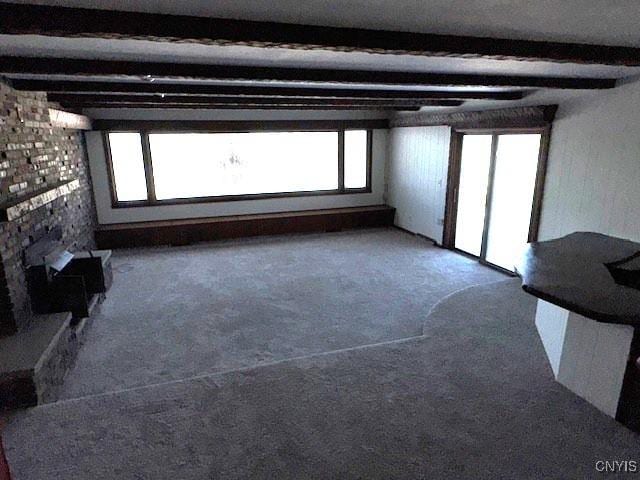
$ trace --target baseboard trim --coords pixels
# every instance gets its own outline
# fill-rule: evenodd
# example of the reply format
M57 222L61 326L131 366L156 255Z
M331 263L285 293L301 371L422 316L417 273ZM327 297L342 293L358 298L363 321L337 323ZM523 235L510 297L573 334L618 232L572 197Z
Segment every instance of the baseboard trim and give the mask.
M441 243L432 238L427 236L420 233L414 232L394 224L393 227L401 231L406 233L420 238L427 241L431 242L435 245L433 246L442 247Z

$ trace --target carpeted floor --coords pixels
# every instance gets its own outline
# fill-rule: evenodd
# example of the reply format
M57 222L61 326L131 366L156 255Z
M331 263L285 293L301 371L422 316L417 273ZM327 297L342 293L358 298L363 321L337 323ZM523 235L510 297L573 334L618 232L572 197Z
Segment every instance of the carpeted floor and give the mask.
M65 383L62 399L130 388L203 374L231 370L291 358L419 335L426 312L441 298L461 288L507 277L460 255L435 247L428 241L395 229L375 229L329 234L287 236L212 243L188 247L117 251L114 260L115 282L72 371Z
M640 438L554 382L533 323L535 300L521 291L518 280L512 279L465 289L446 298L421 320L424 324L423 336L305 357L226 373L220 373L81 399L68 400L28 410L14 417L6 430L7 453L17 479L297 479L571 479L596 478L596 460L639 460Z

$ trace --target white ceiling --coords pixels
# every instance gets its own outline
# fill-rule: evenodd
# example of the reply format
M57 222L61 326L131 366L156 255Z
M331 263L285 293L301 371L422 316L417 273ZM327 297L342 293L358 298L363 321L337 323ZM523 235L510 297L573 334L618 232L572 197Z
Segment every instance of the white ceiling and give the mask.
M404 55L392 55L320 50L302 50L279 48L261 48L241 46L214 46L193 44L129 40L48 37L33 35L0 35L0 55L5 54L23 56L53 56L75 58L115 60L137 60L165 62L313 68L379 70L443 73L517 75L564 76L583 76L605 78L617 78L640 74L640 68L529 61L474 59Z
M409 31L431 33L495 37L633 46L640 47L640 2L636 0L339 0L281 0L275 1L253 0L12 0L16 3L36 3L53 5L193 15L336 26Z

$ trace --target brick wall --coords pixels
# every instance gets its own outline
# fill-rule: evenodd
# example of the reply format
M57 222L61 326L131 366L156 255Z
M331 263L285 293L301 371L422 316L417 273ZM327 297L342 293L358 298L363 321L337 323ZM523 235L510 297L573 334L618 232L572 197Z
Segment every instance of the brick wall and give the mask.
M0 222L0 336L10 334L28 325L32 319L23 263L22 252L25 247L41 238L47 231L58 225L62 227L64 243L73 250L93 247L96 216L83 132L52 127L49 116L47 99L45 93L19 92L0 81L0 206L27 199L37 193L55 187L58 183L76 178L80 180L80 188L11 222Z

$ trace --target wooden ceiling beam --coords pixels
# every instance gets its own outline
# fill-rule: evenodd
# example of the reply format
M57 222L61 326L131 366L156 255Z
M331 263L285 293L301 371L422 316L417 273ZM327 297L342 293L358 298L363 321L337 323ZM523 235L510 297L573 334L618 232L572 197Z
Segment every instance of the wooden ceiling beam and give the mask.
M237 45L299 49L319 49L339 51L473 58L529 60L590 64L640 66L640 49L626 46L614 46L448 35L320 26L188 16L22 4L0 2L0 34L32 34L63 37L81 37L147 40L215 45Z
M178 122L171 120L133 120L111 119L99 119L93 121L94 130L118 130L122 131L131 130L161 131L212 132L243 132L256 130L256 121L248 120L186 120ZM389 129L389 123L387 119L355 119L350 120L259 120L260 131L294 131L356 129Z
M220 105L224 104L235 105L250 104L254 105L295 104L303 105L362 106L416 107L429 106L455 107L463 104L462 100L436 99L383 99L313 98L252 97L246 96L227 97L182 95L139 95L89 94L51 93L47 95L50 101L63 103L70 102L80 103L85 102L151 103L186 104L215 104Z
M397 111L418 111L421 107L415 106L407 107L387 106L347 105L316 104L312 105L308 104L285 104L281 103L275 104L252 104L246 103L242 104L194 103L139 102L66 102L61 106L75 110L80 110L92 108L99 109L144 109L148 108L159 109L215 109L226 110L230 109L239 110L247 109L248 110L374 110Z
M464 91L418 90L362 89L336 88L249 86L220 85L184 83L130 82L68 81L52 80L13 80L13 87L19 90L34 91L44 91L52 93L69 93L150 94L193 95L226 96L232 97L245 96L271 98L275 97L290 98L340 98L399 99L446 99L455 100L480 99L506 101L523 99L529 92L523 90L503 91Z
M97 60L48 57L34 57L0 56L0 73L18 76L28 74L80 76L111 76L118 77L125 76L150 79L174 79L181 78L256 81L309 82L372 85L459 86L516 87L574 89L599 89L614 88L617 80L610 78L597 78L554 76L459 74L446 73L354 70L314 69L196 64Z

